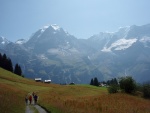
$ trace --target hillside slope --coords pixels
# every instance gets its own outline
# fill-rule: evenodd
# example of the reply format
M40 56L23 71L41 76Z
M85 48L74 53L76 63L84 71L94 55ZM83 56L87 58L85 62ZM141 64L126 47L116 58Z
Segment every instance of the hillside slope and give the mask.
M32 80L26 79L9 72L5 70L0 68L0 111L4 113L24 113L25 109L25 107L24 98L26 94L33 91L37 93L39 97L38 104L39 104L45 108L50 112L55 113L92 113L90 112L98 113L102 112L103 113L132 113L136 112L143 113L150 113L150 101L148 100L143 99L139 97L119 93L117 94L111 94L113 95L108 94L106 88L92 86L86 85L62 85L50 84L38 83Z
M61 85L51 84L39 83L29 79L23 78L10 72L0 68L0 106L0 111L3 111L5 113L24 113L25 109L25 104L24 99L27 93L35 92L38 94L39 98L39 99L38 103L49 110L50 111L57 111L59 112L60 107L56 105L56 101L58 104L65 101L60 100L59 98L65 97L64 99L68 100L71 97L82 97L98 95L101 93L103 94L107 93L106 89L103 89L99 90L99 88L95 87L78 85L74 86L70 86L66 85L65 86ZM50 100L50 103L46 101L48 98L52 98Z
M25 111L25 104L24 99L26 94L33 91L40 91L46 89L47 87L41 85L43 84L36 83L32 80L26 79L12 73L1 68L0 69L0 101L0 111L4 113L24 113Z

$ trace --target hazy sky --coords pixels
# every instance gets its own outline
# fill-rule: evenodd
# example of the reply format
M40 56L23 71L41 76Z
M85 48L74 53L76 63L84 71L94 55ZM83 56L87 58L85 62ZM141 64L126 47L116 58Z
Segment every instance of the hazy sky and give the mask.
M71 34L79 38L88 38L92 35L107 31L110 32L117 31L119 27L122 27L132 25L142 25L150 23L150 0L0 0L0 36L3 36L9 40L14 41L21 38L27 39L35 32L39 29L46 25L51 24L56 24L68 31Z

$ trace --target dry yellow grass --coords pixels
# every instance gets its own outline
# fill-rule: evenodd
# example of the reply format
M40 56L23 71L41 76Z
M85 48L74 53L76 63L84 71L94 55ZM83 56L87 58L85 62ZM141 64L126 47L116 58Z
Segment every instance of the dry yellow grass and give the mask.
M70 94L70 92L66 93L65 95L63 94L57 94L57 92L48 91L40 95L43 97L41 101L40 99L40 103L44 106L45 106L50 110L54 109L51 107L59 108L59 109L58 113L60 112L63 113L103 113L150 113L150 101L145 99L134 96L129 95L120 93L116 94L106 94L105 92L101 91L99 95L95 94L94 95L89 92L89 94L85 96L84 94L80 96L79 97L80 93L79 91L78 97L76 93L74 94ZM100 88L99 90L101 90Z
M35 81L23 78L13 74L0 68L0 111L2 111L2 113L24 113L25 111L25 105L24 98L27 93L32 92L37 92L39 96L39 100L38 103L53 113L150 113L150 100L142 99L144 98L129 95L120 93L116 94L108 94L107 89L105 88L96 87L87 85L60 85L52 84L36 83Z

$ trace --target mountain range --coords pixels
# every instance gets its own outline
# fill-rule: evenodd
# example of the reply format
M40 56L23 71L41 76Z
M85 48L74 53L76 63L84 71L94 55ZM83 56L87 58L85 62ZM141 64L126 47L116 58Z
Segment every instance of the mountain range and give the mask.
M57 25L53 25L45 26L34 33L32 35L28 40L20 39L15 42L8 41L5 37L0 37L0 49L1 53L5 53L12 59L13 63L20 63L24 76L28 78L35 78L40 77L43 79L51 79L55 83L68 83L72 82L79 83L89 83L92 77L97 77L99 81L109 80L115 77L131 76L138 82L144 82L150 80L150 24L145 24L147 25L137 26L135 25L119 28L119 30L115 32L101 32L86 39L79 39L74 36L70 34L62 28Z

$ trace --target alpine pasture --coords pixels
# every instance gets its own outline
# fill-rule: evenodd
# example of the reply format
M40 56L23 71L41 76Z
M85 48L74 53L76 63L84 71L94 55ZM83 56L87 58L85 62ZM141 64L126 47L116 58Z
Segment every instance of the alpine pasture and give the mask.
M1 68L0 69L0 111L2 111L2 113L24 113L25 111L25 107L26 107L24 99L26 94L33 92L35 92L39 95L38 104L40 105L48 111L52 113L150 113L150 100L147 100L137 96L134 96L122 93L110 94L108 93L107 88L103 87L99 87L87 85L68 85L48 84L36 82L33 80L27 79L16 75Z

